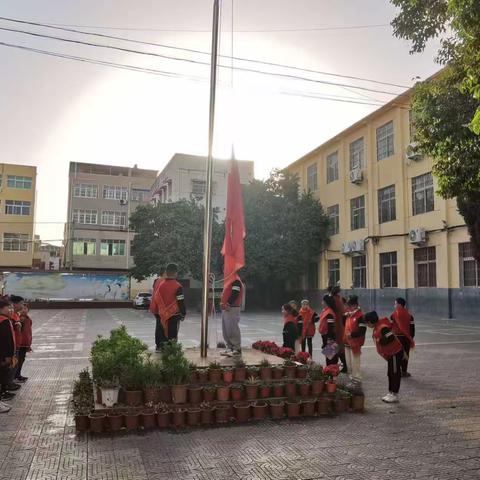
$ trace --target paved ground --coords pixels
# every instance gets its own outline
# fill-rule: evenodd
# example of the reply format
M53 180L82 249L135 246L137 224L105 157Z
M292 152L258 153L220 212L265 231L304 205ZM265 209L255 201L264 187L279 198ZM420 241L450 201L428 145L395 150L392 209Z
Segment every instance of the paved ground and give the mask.
M411 369L413 376L401 385L402 402L397 406L388 406L379 400L386 390L386 363L376 355L369 341L362 357L368 408L365 415L345 414L337 418L268 422L258 425L189 430L181 433L155 431L144 433L95 437L87 435L76 436L68 409L69 392L76 373L88 363L89 344L97 336L124 322L130 331L153 346L153 322L146 313L126 310L33 311L35 352L28 357L24 373L31 378L14 400L12 412L0 416L0 480L96 479L115 480L170 480L343 479L347 480L406 479L480 479L480 320L471 324L417 319L417 350L413 357ZM279 315L250 314L243 321L244 343L248 344L257 339L280 339L281 325ZM188 346L196 345L199 334L198 317L191 317L182 324L181 339ZM217 335L212 327L211 342L215 343Z

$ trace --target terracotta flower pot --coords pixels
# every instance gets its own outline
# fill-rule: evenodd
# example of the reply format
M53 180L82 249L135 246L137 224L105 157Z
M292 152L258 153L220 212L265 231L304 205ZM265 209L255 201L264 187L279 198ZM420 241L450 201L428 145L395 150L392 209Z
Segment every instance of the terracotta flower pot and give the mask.
M248 384L246 385L245 386L245 395L247 400L253 400L259 397L258 396L259 385L255 384Z
M170 411L161 411L157 413L157 423L160 429L161 428L167 428L170 424Z
M119 413L112 413L107 415L107 417L109 425L111 431L118 431L122 429L124 425L124 415Z
M174 385L171 387L172 395L172 399L173 403L177 404L181 404L186 403L187 399L187 385Z
M337 390L337 384L333 381L327 381L326 384L326 389L327 393L332 394L334 394Z
M332 399L325 397L319 397L317 402L318 408L318 415L321 416L325 416L330 414L331 412Z
M290 397L295 397L297 393L297 386L295 382L289 382L285 383L285 396Z
M298 401L288 401L286 402L287 410L287 414L288 418L295 418L300 416L300 402Z
M204 368L197 370L197 379L199 383L204 383L208 382L209 374L208 370Z
M191 408L187 410L187 422L188 426L196 426L200 424L201 416L201 412L200 408Z
M217 383L221 382L222 378L222 370L220 369L210 369L209 372L209 381L213 383Z
M228 383L233 383L234 373L232 369L226 369L228 370L223 370L223 375L222 373L223 381L223 382Z
M188 397L189 403L196 404L198 404L202 402L202 393L203 387L197 386L189 386L188 389Z
M310 384L305 382L298 384L298 390L299 394L301 397L305 397L309 396L310 392Z
M240 401L243 399L244 395L244 391L243 387L239 388L231 388L231 397L233 401Z
M322 394L324 390L325 384L322 380L313 380L311 386L311 391L312 395L317 396L321 395Z
M352 408L354 412L360 412L360 413L364 412L365 398L365 396L360 394L355 395L355 393L352 398Z
M106 415L103 413L91 413L89 415L90 431L96 433L101 433L104 431Z
M339 415L345 411L345 403L343 398L334 398L333 401L333 410L336 415Z
M227 423L229 419L229 406L224 404L220 404L216 406L215 411L215 419L217 424L220 424Z
M217 400L220 401L224 402L229 400L230 396L230 386L228 385L218 385L217 388Z
M270 385L263 385L261 386L260 386L258 394L259 398L267 398L271 397L271 390L272 390Z
M76 431L81 432L87 431L89 428L89 419L88 415L76 415L75 418L75 423Z
M201 421L202 425L208 425L213 424L215 407L208 407L210 408L206 408L202 409L201 414Z
M277 366L272 369L272 375L273 379L279 380L283 378L284 372L284 371L283 367Z
M235 403L234 406L235 417L238 423L239 422L245 422L249 420L251 416L251 412L250 403L244 402L240 403Z
M191 384L192 384L196 383L198 379L197 370L193 369L191 370L190 370L188 382Z
M171 390L170 386L165 385L159 389L159 398L160 402L165 403L171 403L172 401L172 397Z
M254 420L262 420L266 418L268 407L267 403L264 401L257 401L252 404L253 416Z
M173 411L172 418L172 425L177 428L186 426L185 425L186 417L186 409L182 408L178 408Z
M158 388L154 387L146 387L148 388L144 388L144 402L148 404L149 403L155 404L159 403L160 399L160 392Z
M126 413L124 416L125 425L127 430L134 430L138 429L140 422L140 416L139 412L133 412L129 413Z
M261 380L271 380L272 378L272 367L260 367L260 376Z
M278 402L271 402L269 405L270 414L272 418L276 419L283 418L285 409L285 403L282 401Z
M143 392L141 391L130 391L126 390L125 393L125 400L127 405L132 406L138 406L142 405L143 401Z
M274 384L272 387L272 393L273 397L283 397L284 395L284 384Z
M285 376L288 378L292 378L292 379L296 377L296 366L294 365L289 365L284 367Z
M207 402L211 402L215 400L216 394L216 388L204 388L203 391L203 401Z
M234 370L234 381L237 382L242 382L246 380L246 368L244 367L236 367Z
M307 370L306 366L298 366L296 370L296 377L299 378L306 378L308 373L308 368Z
M141 415L142 419L142 424L145 429L149 429L153 428L157 426L156 414L155 414L154 410L144 410Z
M316 402L315 400L305 400L301 402L301 411L303 416L315 416L315 412Z

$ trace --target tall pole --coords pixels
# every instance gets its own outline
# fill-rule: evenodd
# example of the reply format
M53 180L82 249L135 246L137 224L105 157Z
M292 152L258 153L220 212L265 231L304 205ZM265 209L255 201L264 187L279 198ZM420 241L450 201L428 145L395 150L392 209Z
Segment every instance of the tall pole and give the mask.
M208 154L206 162L206 194L204 224L204 241L202 303L201 332L201 358L207 357L208 332L208 317L210 260L211 254L212 220L212 185L213 163L213 146L214 130L217 64L219 36L219 22L220 0L214 0L213 15L212 40L211 62L210 85L209 129L208 142Z

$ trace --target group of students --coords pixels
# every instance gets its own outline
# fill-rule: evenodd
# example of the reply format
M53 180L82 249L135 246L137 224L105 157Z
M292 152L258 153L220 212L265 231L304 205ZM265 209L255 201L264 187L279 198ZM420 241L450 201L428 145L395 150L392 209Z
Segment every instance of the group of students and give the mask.
M325 353L327 366L341 362L341 372L349 374L353 380L361 381L361 349L364 344L367 327L372 329L372 335L378 354L388 362L388 371L389 392L381 399L387 403L398 403L398 394L402 377L409 377L408 362L410 351L414 346L415 326L413 317L406 307L406 299L396 298L394 305L394 310L390 317L380 318L375 310L364 314L359 305L358 297L354 294L346 300L341 296L339 287L329 288L328 294L323 297L323 308L319 315L311 308L308 300L302 300L300 310L294 300L282 306L284 323L283 334L283 345L297 352L301 349L304 353L308 344L309 355L313 357L313 338L317 330L316 322L318 325L318 331L322 339L322 353Z
M0 297L0 413L5 413L10 411L11 407L7 402L11 400L15 397L15 391L21 388L22 384L26 382L28 378L22 375L22 369L27 353L31 351L32 339L32 321L29 315L29 310L22 297L12 295L9 297Z

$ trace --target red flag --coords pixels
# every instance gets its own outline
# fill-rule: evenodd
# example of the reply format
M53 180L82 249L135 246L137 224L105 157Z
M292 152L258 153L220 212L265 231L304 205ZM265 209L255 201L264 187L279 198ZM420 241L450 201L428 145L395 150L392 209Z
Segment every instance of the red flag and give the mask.
M226 216L225 221L225 236L222 251L224 258L224 288L231 283L237 278L236 272L245 265L244 239L246 235L244 216L242 190L239 173L237 160L232 156L230 172L228 176Z

